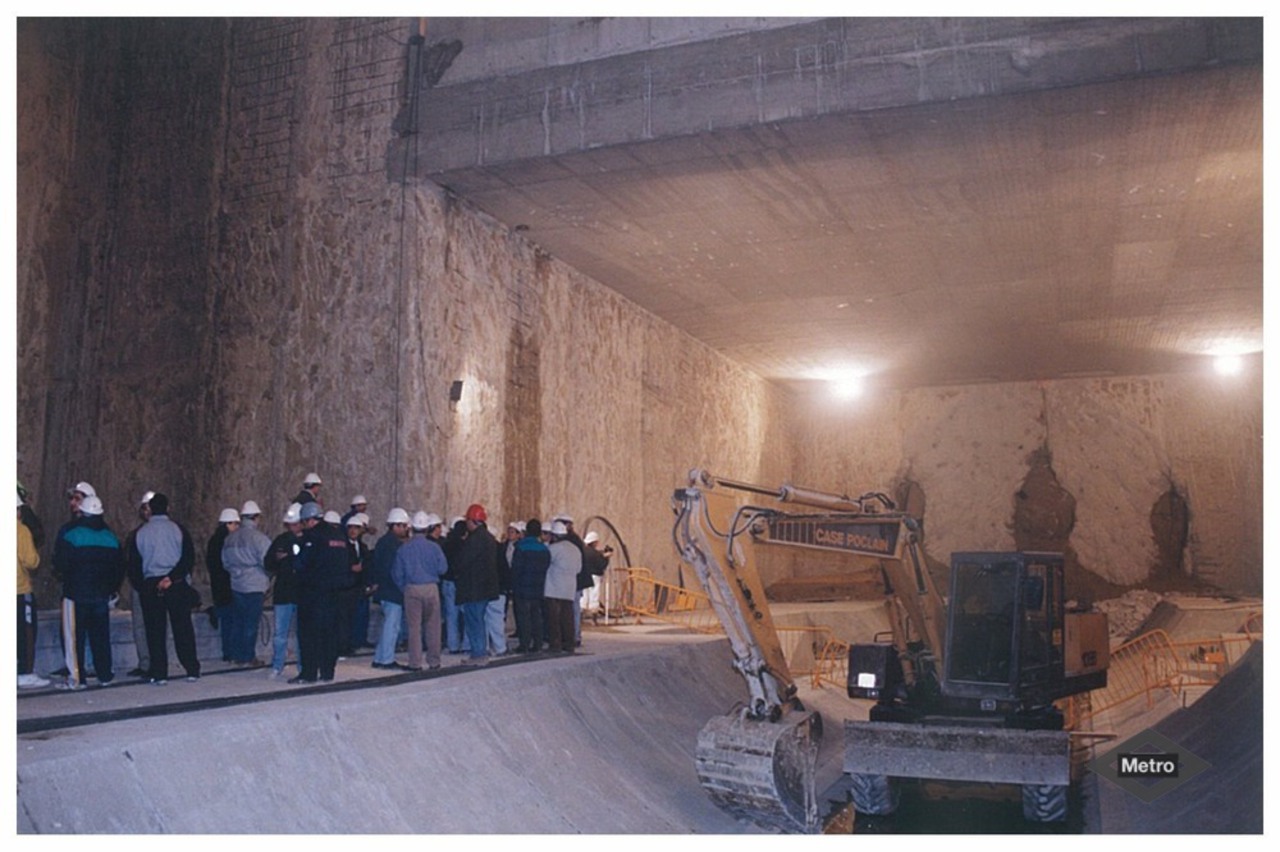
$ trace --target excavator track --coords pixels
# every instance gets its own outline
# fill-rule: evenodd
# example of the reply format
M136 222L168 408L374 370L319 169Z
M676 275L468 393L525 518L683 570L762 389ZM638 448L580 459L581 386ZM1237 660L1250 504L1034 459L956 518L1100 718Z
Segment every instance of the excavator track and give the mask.
M696 764L699 781L715 803L735 816L764 827L786 832L814 833L820 830L816 792L815 770L822 725L821 717L814 712L792 711L776 722L750 718L744 713L714 717L702 728L697 741Z

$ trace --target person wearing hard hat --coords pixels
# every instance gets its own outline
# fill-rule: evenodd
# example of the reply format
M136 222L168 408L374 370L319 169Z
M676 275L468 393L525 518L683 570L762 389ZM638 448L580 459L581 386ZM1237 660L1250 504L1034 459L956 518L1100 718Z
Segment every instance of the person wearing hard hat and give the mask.
M233 596L233 644L230 656L234 665L246 667L259 667L263 664L256 654L257 635L266 591L270 585L270 578L265 568L265 559L271 547L271 539L256 526L262 511L255 500L247 500L240 510L241 526L229 535L224 543L222 553L224 566L230 576Z
M362 494L358 494L353 497L348 510L341 517L341 523L344 527L350 519L357 514L364 514L368 519L368 499ZM368 525L368 521L366 519L366 532L373 532L374 529Z
M482 665L488 662L488 639L485 627L485 614L488 603L500 595L500 587L497 562L498 544L487 528L487 511L483 505L476 503L469 506L465 514L467 534L461 545L454 570L457 602L462 608L465 625L466 639L470 649L469 664Z
M241 521L239 513L233 506L221 510L217 524L206 545L205 561L210 584L212 603L209 615L212 627L219 629L221 657L222 662L231 662L235 644L234 595L231 584L231 577L224 564L223 557L223 547L229 535L239 529Z
M273 622L273 653L269 677L276 680L282 676L287 657L290 628L296 619L297 609L297 577L295 561L295 547L301 544L303 528L301 517L302 504L294 503L287 508L282 520L285 530L273 540L264 563L265 570L272 578ZM302 670L298 662L298 674Z
M340 657L349 657L362 648L368 646L369 610L369 593L367 578L371 568L372 550L362 537L370 519L364 512L358 512L340 519L340 524L346 531L351 574L348 588L341 594L342 628L340 639Z
M341 624L339 593L349 585L351 574L346 534L338 525L340 518L335 511L323 514L318 502L301 503L300 515L304 526L304 535L300 544L296 563L298 572L298 630L301 671L288 683L295 684L333 681L338 658Z
M575 647L573 609L573 602L577 595L577 577L582 565L582 555L577 546L570 540L568 526L562 521L554 521L551 527L550 560L547 571L544 591L548 624L549 646L550 653L573 654Z
M411 521L414 533L396 552L391 571L391 579L403 591L405 620L407 626L408 670L423 669L423 635L424 623L426 630L426 664L431 670L441 667L442 633L439 584L448 567L443 551L431 534L443 524L441 518L436 514L417 511Z
M143 616L145 620L150 658L149 682L156 686L168 684L168 631L172 630L173 646L190 682L198 680L201 673L191 616L194 591L188 583L195 557L190 536L185 527L169 518L169 499L162 493L156 493L149 502L151 517L138 531L134 541L134 548L142 564L143 586L141 591Z
M72 604L70 618L64 621L67 644L75 652L67 655L69 672L65 687L71 689L84 689L86 639L92 649L95 674L101 687L109 685L114 679L110 638L110 599L124 579L124 561L119 541L103 519L104 507L97 495L86 495L80 502L80 518L55 540L53 564L62 581L64 599Z
M137 533L150 517L149 502L155 491L148 490L143 494L136 511L139 523L128 533L122 548L126 561L126 574L130 588L130 613L132 633L137 661L136 666L127 673L131 677L145 677L150 665L140 593L142 582L141 563L135 557L136 551L133 545Z
M47 687L51 681L35 673L34 666L38 619L31 576L39 566L40 558L31 530L22 521L22 511L25 501L19 496L17 507L17 600L18 607L17 638L18 689Z
M585 600L581 608L586 611L596 611L599 607L599 584L608 567L609 560L613 552L612 547L602 545L598 533L593 530L588 532L584 538L583 563L583 573L589 576L590 584L584 591Z
M395 507L389 511L386 521L388 530L376 541L373 553L371 574L367 581L372 591L372 598L378 605L382 614L382 623L378 641L375 646L372 667L376 669L394 669L401 668L394 658L397 643L402 632L404 599L403 591L392 579L391 572L395 557L402 544L410 538L410 518L405 508Z
M320 502L319 497L319 493L322 485L322 481L318 473L313 472L306 475L300 491L293 501L302 505L313 502Z

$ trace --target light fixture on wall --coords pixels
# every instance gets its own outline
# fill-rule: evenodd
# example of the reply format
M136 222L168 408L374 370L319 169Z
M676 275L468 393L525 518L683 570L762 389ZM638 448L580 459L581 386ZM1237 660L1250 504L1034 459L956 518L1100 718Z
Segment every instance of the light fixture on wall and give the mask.
M454 380L450 386L449 395L450 406L451 410L456 410L458 404L462 399L464 384L463 380Z

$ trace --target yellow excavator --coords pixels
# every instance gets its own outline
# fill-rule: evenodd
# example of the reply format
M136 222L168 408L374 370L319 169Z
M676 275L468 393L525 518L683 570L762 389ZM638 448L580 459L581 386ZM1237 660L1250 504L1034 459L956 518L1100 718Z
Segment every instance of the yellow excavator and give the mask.
M815 771L823 719L802 706L773 623L763 585L749 554L756 545L810 548L878 560L883 575L892 641L852 645L849 654L847 695L876 702L867 721L845 720L844 771L850 775L849 794L857 813L890 814L897 806L897 779L933 779L1021 785L1024 817L1038 822L1065 819L1070 771L1069 736L1053 700L1105 686L1109 647L1105 614L1065 611L1061 554L1012 552L952 554L949 608L932 581L922 553L922 525L879 492L850 496L787 485L773 488L722 478L694 469L686 487L674 491L674 544L682 559L694 570L729 638L735 667L747 682L749 698L736 713L711 719L699 734L695 756L699 781L713 800L730 813L769 828L810 833L821 830Z

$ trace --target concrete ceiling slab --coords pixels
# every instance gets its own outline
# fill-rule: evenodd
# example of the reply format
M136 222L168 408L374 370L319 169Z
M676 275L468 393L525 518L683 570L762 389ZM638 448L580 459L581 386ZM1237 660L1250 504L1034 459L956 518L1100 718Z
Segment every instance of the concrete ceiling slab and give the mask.
M802 381L827 367L850 366L867 371L869 382L889 387L1159 373L1190 369L1215 347L1257 351L1262 345L1262 70L1259 64L1229 66L1067 87L771 122L449 170L433 177L547 251L766 378Z

